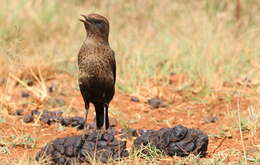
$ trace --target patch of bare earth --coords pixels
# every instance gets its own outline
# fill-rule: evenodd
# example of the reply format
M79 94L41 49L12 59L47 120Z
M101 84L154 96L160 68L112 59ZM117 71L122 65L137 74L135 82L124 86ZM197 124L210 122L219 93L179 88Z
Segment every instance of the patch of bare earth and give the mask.
M254 91L253 87L243 85L236 83L223 84L213 89L204 89L199 83L190 81L182 75L173 75L165 78L153 80L146 86L141 88L135 95L140 101L136 102L131 101L131 96L123 93L118 90L117 91L110 107L110 114L111 122L116 125L117 130L125 127L137 129L159 129L163 127L172 127L179 124L192 128L197 128L209 135L208 155L205 159L212 158L214 154L221 152L228 152L236 151L244 153L243 142L246 151L249 156L253 156L258 152L255 145L260 143L260 137L259 128L253 129L245 126L242 131L243 143L242 141L239 126L239 117L248 116L248 108L253 105L259 108L256 101L257 95ZM75 78L63 74L59 74L54 78L45 81L46 87L56 86L54 90L47 93L48 95L45 99L40 100L21 85L14 82L11 91L6 85L1 86L1 93L8 92L8 99L2 103L4 111L3 116L6 120L0 123L0 137L6 141L13 142L12 144L0 144L2 147L6 145L8 148L8 153L0 154L0 158L1 162L9 162L26 154L31 156L33 160L36 153L47 143L57 138L82 134L82 131L75 128L63 128L58 124L46 125L37 120L33 123L27 124L23 122L21 117L11 115L9 111L14 111L19 108L29 112L34 109L63 110L66 116L78 116L85 117L84 104L77 86ZM164 106L157 108L153 108L146 102L150 98L159 98L164 102ZM36 140L32 144L19 143L19 138L16 142L14 137L29 136ZM54 98L58 98L64 100L65 105L59 106L54 106L46 101ZM230 162L236 161L242 159L230 154L225 161ZM94 114L93 105L91 108L89 122L93 122ZM30 96L25 98L20 97L22 91L28 92ZM133 141L129 140L129 148ZM184 88L185 85L189 85L189 88Z

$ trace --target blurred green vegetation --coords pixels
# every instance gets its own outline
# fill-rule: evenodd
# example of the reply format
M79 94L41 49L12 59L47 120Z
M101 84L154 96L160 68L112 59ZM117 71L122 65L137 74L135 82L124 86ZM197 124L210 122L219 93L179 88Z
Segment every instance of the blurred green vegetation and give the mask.
M147 1L135 0L127 0L123 1L117 0L109 1L65 0L61 1L55 0L0 0L1 7L0 14L0 61L1 67L0 72L5 73L11 72L15 73L18 69L37 66L44 67L54 67L58 71L67 72L76 77L77 73L77 54L85 36L85 31L82 25L78 20L80 14L99 13L109 18L111 28L110 39L110 44L116 53L118 73L117 88L129 93L135 92L137 88L145 83L149 77L158 77L172 73L179 73L188 75L192 79L201 81L205 86L211 86L218 82L222 82L244 77L255 77L258 69L260 58L260 1L252 0L243 1L235 0L198 0L194 1L182 0Z

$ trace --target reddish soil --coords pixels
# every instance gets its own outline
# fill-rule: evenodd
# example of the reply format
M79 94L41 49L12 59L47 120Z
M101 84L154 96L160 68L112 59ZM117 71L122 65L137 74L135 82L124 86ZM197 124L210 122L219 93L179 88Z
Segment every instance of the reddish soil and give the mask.
M243 152L243 148L238 123L238 105L241 117L249 115L247 109L250 105L258 106L257 103L257 95L254 91L253 87L237 83L224 83L213 89L203 89L200 84L189 80L184 75L175 75L155 80L153 78L148 85L141 88L136 96L140 99L140 102L132 102L130 96L117 90L110 107L110 114L111 122L115 123L117 129L124 127L139 129L159 129L163 127L173 127L179 124L192 128L196 128L201 130L209 135L208 155L205 159L212 158L213 155L219 152L230 152L233 150ZM12 135L20 136L27 135L36 138L36 142L35 146L18 145L9 147L10 154L0 154L0 160L6 160L14 159L27 153L33 157L45 144L59 137L70 136L83 133L75 128L66 128L63 130L58 130L60 124L46 125L39 122L30 124L25 124L19 116L6 115L17 109L21 108L28 112L36 108L40 109L59 110L71 110L65 112L64 116L80 116L84 117L84 105L79 90L76 89L77 85L75 79L67 75L58 74L55 79L51 78L46 81L46 86L56 85L56 89L43 101L36 98L33 93L29 92L30 96L26 98L21 97L21 91L28 91L23 87L9 81L11 87L2 86L0 91L10 97L7 101L2 103L6 112L4 116L6 122L0 123L0 136L10 140ZM257 151L255 144L260 144L260 138L259 127L255 131L247 127L242 133L246 151L249 156L253 156ZM154 109L147 104L147 98L158 97L166 103L165 107ZM66 102L64 107L54 107L48 104L47 99L56 98L62 99ZM230 155L225 161L236 161L241 158ZM93 105L91 108L89 122L93 121L94 115ZM204 119L208 117L217 117L216 121L211 123ZM187 89L178 90L176 89L186 84L191 86ZM212 91L205 94L205 90ZM129 141L129 147L131 142Z

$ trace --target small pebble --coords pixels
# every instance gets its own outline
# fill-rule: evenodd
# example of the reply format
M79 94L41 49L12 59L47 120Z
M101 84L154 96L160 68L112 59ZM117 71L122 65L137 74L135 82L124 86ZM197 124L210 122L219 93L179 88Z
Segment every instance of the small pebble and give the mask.
M24 110L22 109L18 109L15 111L15 115L20 116L22 116L24 112Z
M140 102L139 98L135 96L131 96L131 101L134 102Z
M25 123L29 123L33 121L33 116L31 115L25 115L23 116L23 120Z
M84 127L84 119L81 117L70 117L68 118L64 118L60 121L61 125L65 126L76 127L79 129L83 129Z
M30 96L28 92L26 92L22 91L21 93L21 97L29 97Z
M55 111L43 110L42 115L41 113L40 121L42 121L44 123L49 124L49 125L53 123L62 121L63 119L62 114L64 113L61 111Z
M35 83L31 80L30 79L27 83L28 86L33 86L34 84Z
M36 116L40 115L40 114L39 110L35 109L33 110L32 111L32 115L36 115Z
M152 99L148 99L148 104L153 108L158 108L162 106L163 102L162 103L161 99L157 98L150 98Z
M56 85L53 84L49 87L48 88L49 93L53 93L57 88Z
M204 121L207 123L215 123L218 119L218 117L214 116L208 116L204 118Z

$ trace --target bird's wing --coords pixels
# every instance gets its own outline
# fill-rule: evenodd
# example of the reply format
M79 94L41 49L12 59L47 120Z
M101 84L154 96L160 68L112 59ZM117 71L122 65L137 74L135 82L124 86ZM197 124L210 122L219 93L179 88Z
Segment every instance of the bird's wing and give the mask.
M87 49L85 44L82 44L82 45L79 51L78 56L78 64L82 63L83 58L86 54L86 49Z
M116 80L116 65L115 54L113 50L112 51L112 58L110 62L111 65L114 78L114 84Z

